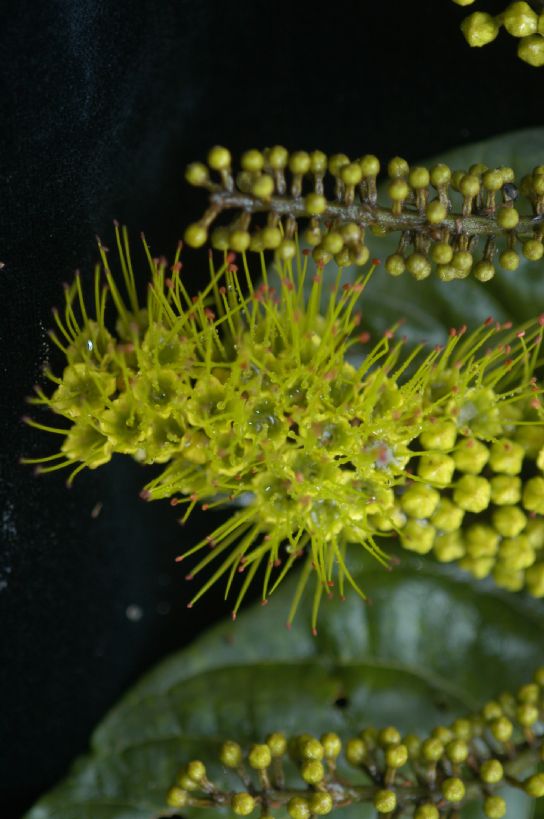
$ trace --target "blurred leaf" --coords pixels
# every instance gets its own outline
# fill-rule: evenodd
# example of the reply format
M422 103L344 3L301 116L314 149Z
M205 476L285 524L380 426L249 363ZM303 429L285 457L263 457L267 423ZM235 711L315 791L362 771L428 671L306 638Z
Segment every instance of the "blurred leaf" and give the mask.
M291 733L336 730L345 738L366 725L397 724L402 730L423 732L476 708L504 688L515 687L530 675L541 659L544 610L521 595L511 595L469 580L451 568L403 557L401 565L391 574L373 564L361 564L356 579L373 592L370 606L353 595L345 602L331 601L324 604L319 633L314 639L308 630L310 600L304 603L291 633L279 625L293 590L293 582L286 583L265 608L257 604L245 612L235 624L221 624L160 665L133 688L94 732L91 755L77 762L65 782L40 801L28 815L28 819L145 819L164 811L164 797L182 764L192 758L214 761L220 741L231 737L243 743L259 740L275 728ZM342 812L345 818L364 815L359 806ZM516 819L528 815L516 796ZM225 774L211 762L212 775L221 779ZM210 819L211 812L197 811L194 816Z

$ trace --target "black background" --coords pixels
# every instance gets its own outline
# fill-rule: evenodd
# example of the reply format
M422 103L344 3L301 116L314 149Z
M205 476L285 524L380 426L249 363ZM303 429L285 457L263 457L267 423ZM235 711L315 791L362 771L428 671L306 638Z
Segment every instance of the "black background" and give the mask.
M543 73L516 60L514 41L505 35L484 50L468 50L457 27L465 12L447 0L336 1L322 7L305 0L230 0L168 0L0 3L1 111L0 259L6 264L0 274L1 469L0 476L0 769L3 819L20 816L38 795L62 777L74 755L85 750L92 727L128 686L156 660L186 643L229 609L212 595L187 611L188 588L173 560L180 548L217 522L197 513L182 531L167 503L145 504L137 496L149 473L124 458L80 476L71 492L65 489L63 474L39 478L17 463L20 455L52 452L54 442L21 424L25 400L51 351L46 332L51 323L50 307L62 303L62 285L80 267L88 283L95 258L95 233L111 243L113 217L128 225L135 238L143 228L155 254L171 256L185 224L199 216L203 198L183 183L183 167L219 142L236 152L279 142L287 147L403 156L411 162L453 146L517 128L542 124ZM187 251L184 256L187 285L194 291L206 273L206 253ZM90 514L99 501L103 509L96 519Z

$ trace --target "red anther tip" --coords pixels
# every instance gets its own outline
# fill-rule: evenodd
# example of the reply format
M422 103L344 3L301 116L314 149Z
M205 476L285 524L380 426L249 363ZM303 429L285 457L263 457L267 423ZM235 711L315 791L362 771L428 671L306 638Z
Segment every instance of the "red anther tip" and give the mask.
M315 637L317 636L317 632L318 633L316 628L314 628L316 627L312 628L312 636Z
M483 322L484 326L488 326L493 323L494 320L492 316L488 316Z
M201 506L202 511L207 511L209 508L209 504L205 503Z
M524 337L526 335L525 331L520 331L516 333L516 337L520 339Z
M288 622L284 625L286 625L287 630L291 630L292 626L292 623L290 622Z
M305 256L309 256L311 252L310 250L311 249L305 248L302 250L302 254Z
M358 338L359 342L363 344L367 343L370 339L372 335L367 331L365 331L360 334L359 334Z
M175 557L175 562L178 563L185 559L185 555L180 555Z
M237 619L237 613L234 611L232 611L231 614L231 618L233 622Z
M540 326L544 326L544 314L541 314L538 319L538 323Z
M179 499L174 497L170 499L170 504L171 506L175 506L179 504Z
M377 266L381 264L381 259L377 258L373 258L371 261L372 265L373 265Z
M191 602L187 604L187 608L191 609L193 607L193 603Z
M230 251L227 255L226 259L227 263L231 263L235 261L236 257L236 253Z
M194 576L192 573L190 573L185 576L185 580L189 581L193 580Z
M118 220L116 219L114 219L113 222L113 224L115 228L119 228L120 224Z
M261 606L269 605L268 604L268 599L262 599L261 602Z

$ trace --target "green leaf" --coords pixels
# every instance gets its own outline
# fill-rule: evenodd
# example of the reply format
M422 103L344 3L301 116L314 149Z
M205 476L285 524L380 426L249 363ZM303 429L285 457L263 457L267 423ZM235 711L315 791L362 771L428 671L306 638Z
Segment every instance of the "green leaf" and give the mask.
M534 602L520 595L509 595L483 583L477 584L451 568L405 557L393 573L364 561L356 573L358 581L373 592L371 605L353 595L344 602L332 601L325 603L318 636L312 637L308 629L310 601L305 601L290 633L280 625L297 578L278 591L267 606L253 605L235 623L221 624L198 639L193 645L165 661L133 688L95 731L90 755L76 763L67 780L39 802L28 814L28 819L145 819L163 812L165 795L181 765L192 758L215 759L220 741L229 737L244 743L261 739L272 730L291 732L336 730L345 738L366 725L397 724L402 730L424 732L475 708L505 688L513 688L529 676L541 660L544 611ZM523 798L514 815L520 819L528 815ZM359 807L343 811L344 818L364 815ZM211 774L221 780L224 772L212 764ZM212 813L198 810L194 816L211 819Z
M472 328L490 315L499 321L510 320L520 323L537 315L544 305L544 262L529 262L523 258L516 272L503 271L499 266L495 277L490 283L481 283L472 278L443 284L434 274L422 282L415 281L407 272L397 279L390 276L383 267L378 268L365 292L362 303L364 324L379 336L402 316L407 320L402 330L413 343L424 339L433 344L443 342L446 328L465 324ZM544 155L544 129L536 128L514 132L446 152L423 162L426 166L443 161L454 170L466 168L477 162L483 162L490 167L507 166L514 168L518 180L537 165L542 164ZM400 236L393 234L380 239L370 236L368 242L372 256L384 260L395 251ZM349 274L354 277L358 274L353 269ZM333 265L329 265L325 271L333 270Z

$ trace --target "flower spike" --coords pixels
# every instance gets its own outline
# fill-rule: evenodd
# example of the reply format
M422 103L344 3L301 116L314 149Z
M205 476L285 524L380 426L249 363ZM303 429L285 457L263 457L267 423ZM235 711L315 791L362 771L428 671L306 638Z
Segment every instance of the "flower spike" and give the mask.
M179 249L172 266L147 254L152 276L144 306L137 299L126 233L116 229L124 288L119 287L111 271L106 250L101 246L102 270L96 273L94 310L83 304L79 279L66 292L66 308L57 323L67 362L62 378L48 374L54 388L50 397L40 387L33 401L68 420L66 429L28 422L62 436L61 453L28 460L44 472L71 467L71 479L85 466L96 469L118 451L146 464L162 464L162 471L147 484L141 496L147 500L166 499L183 509L182 524L197 504L206 509L235 504L233 516L177 558L184 563L194 556L187 575L190 581L209 571L188 605L193 605L220 579L227 594L234 593L234 617L251 585L260 581L263 603L297 564L302 568L287 622L291 622L302 594L313 584L313 630L323 595L343 597L349 588L365 598L352 572L352 555L362 548L388 568L387 540L397 539L406 550L433 554L441 561L455 560L478 577L491 573L498 584L513 590L526 586L535 595L544 596L544 522L544 425L536 368L541 359L543 317L516 329L488 320L470 333L465 327L452 329L443 347L427 350L423 344L408 352L395 326L373 343L360 330L365 288L373 267L352 283L343 283L340 270L331 290L325 289L321 266L302 253L279 264L273 281L261 256L261 284L254 283L245 257L226 256L217 270L211 257L210 284L192 299L182 282ZM118 315L113 331L105 327L105 303L109 296ZM222 172L229 185L225 156L221 154ZM279 156L277 178L284 183Z
M483 283L494 276L498 239L503 244L497 261L505 270L515 270L520 263L519 249L528 260L539 261L544 255L544 166L539 166L516 185L512 168L489 168L481 163L455 172L442 163L430 168L411 166L402 158L394 157L387 165L387 194L382 202L376 191L380 164L376 156L367 155L351 160L342 153L328 157L322 151L298 151L289 155L284 147L278 146L263 151L251 150L242 155L239 173L233 172L230 154L226 148L214 147L208 157L208 166L195 162L187 167L186 178L189 183L209 190L210 205L200 221L188 227L184 237L188 245L198 248L207 241L209 230L220 215L231 211L237 214L229 226L216 227L211 233L211 243L218 250L273 252L283 261L295 258L297 225L302 222L305 226L302 236L319 265L334 259L339 266L367 264L370 255L365 239L369 231L378 236L396 232L399 236L398 250L385 261L385 268L395 277L407 271L417 279L428 278L433 268L444 282L473 275Z
M454 816L468 802L479 802L487 818L500 819L507 814L507 805L502 793L505 785L518 789L534 799L544 798L544 773L534 769L543 759L543 697L544 669L538 669L532 682L521 687L515 695L506 693L486 704L480 712L457 720L451 726L438 726L425 738L410 734L403 736L393 725L379 730L368 726L356 736L343 741L335 732L326 732L319 738L304 734L288 738L281 732L270 733L264 740L245 749L232 740L225 741L218 749L218 762L194 760L183 767L165 800L170 808L230 809L235 815L269 817L285 810L291 819L308 819L312 816L323 816L351 805L372 805L378 814L428 819Z

